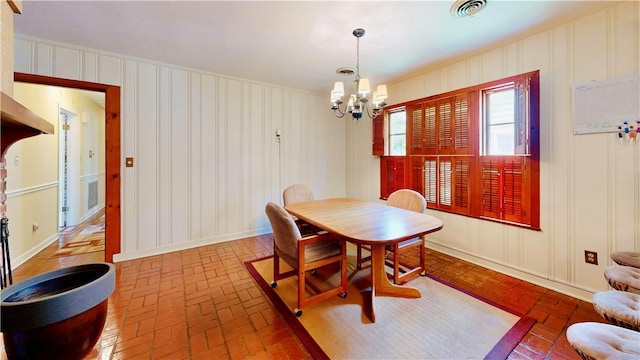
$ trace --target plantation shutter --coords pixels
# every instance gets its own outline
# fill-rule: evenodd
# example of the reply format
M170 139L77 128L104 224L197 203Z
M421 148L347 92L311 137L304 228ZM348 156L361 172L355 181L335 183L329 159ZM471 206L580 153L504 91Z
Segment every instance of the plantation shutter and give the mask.
M500 162L496 159L483 158L482 163L482 216L500 219L500 212L501 208L500 203L501 192L500 175Z
M435 102L431 102L424 105L424 149L426 154L436 154L437 149L436 136L436 106Z
M420 193L420 194L424 194L423 160L422 157L416 156L411 156L411 167L410 184L410 188Z
M416 107L411 107L407 113L409 114L410 118L409 124L411 124L411 143L410 154L422 154L423 150L423 111L420 105Z
M432 208L436 208L437 204L437 163L435 159L428 159L424 161L424 196L427 202L428 207Z
M525 217L525 212L523 206L524 180L525 168L524 157L510 157L504 160L503 169L503 219L512 222L522 222Z
M456 213L468 214L470 207L470 193L469 189L470 185L470 162L469 158L456 158L454 162L454 204Z
M526 86L524 81L516 81L514 91L515 100L514 102L515 106L514 133L515 137L514 142L514 154L527 154L527 143L526 145L528 122L528 113L527 108L528 101L526 100L527 94Z
M373 134L372 135L372 154L375 156L384 156L384 125L386 113L379 115L372 119Z
M443 160L441 157L439 165L439 191L439 208L450 208L452 204L452 164L450 160Z
M453 111L451 102L450 98L439 101L438 109L438 113L439 139L438 137L439 150L450 149L452 142L452 125Z
M469 113L469 102L466 95L457 96L455 100L454 107L454 147L457 152L461 150L467 150L469 147L469 135L470 129L469 122L470 124Z

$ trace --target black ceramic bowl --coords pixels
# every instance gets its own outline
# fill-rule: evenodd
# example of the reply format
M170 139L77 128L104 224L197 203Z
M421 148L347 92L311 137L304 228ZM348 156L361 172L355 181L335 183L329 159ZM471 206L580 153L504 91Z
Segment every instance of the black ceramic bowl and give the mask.
M81 359L89 353L101 335L106 319L108 298L115 289L115 266L108 263L90 263L56 270L38 275L3 289L0 295L0 330L3 334L5 350L9 359Z

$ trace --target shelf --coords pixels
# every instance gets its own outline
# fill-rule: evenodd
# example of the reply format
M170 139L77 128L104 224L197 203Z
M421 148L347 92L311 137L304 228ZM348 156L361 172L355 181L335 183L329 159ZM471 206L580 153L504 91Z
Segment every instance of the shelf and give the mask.
M35 136L41 134L54 134L54 125L33 113L32 111L25 107L9 96L2 92L1 97L0 109L1 115L1 127L0 131L1 135L0 153L3 157L7 148L15 142L24 138Z

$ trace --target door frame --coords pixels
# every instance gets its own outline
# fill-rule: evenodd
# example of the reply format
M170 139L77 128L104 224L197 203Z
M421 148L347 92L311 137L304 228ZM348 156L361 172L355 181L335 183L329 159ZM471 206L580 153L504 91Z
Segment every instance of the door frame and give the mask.
M105 262L113 262L113 255L121 252L121 170L120 166L121 144L120 132L121 128L121 90L118 86L39 75L15 72L14 81L19 82L62 87L101 92L105 93L105 224Z

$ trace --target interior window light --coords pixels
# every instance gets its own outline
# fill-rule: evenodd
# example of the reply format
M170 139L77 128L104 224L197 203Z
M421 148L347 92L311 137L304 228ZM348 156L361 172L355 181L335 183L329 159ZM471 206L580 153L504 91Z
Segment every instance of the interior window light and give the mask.
M397 111L389 114L389 156L404 156L406 153L406 115L405 111Z
M513 155L515 152L515 96L513 84L508 87L492 90L484 91L484 122L485 126L484 141L484 151L485 155Z

